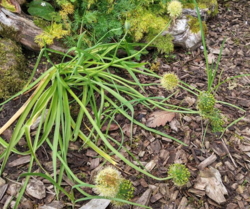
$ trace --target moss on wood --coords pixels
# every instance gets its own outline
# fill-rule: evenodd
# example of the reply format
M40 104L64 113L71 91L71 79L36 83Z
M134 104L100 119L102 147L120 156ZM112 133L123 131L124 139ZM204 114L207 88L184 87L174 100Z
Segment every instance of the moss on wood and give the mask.
M26 82L27 76L25 72L26 72L26 63L25 58L22 53L21 47L19 47L16 43L9 39L3 38L5 39L0 39L0 55L1 59L0 60L0 99L6 99L9 97L13 95L22 89Z

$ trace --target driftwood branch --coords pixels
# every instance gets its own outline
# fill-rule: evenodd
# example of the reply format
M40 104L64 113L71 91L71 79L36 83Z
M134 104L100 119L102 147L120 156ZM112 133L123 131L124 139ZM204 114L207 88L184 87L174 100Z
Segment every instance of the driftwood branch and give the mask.
M40 48L37 43L34 42L35 37L43 32L43 30L35 25L31 19L27 16L22 15L13 13L3 8L0 8L0 35L4 36L4 34L7 34L12 35L12 38L16 39L14 40L20 43L25 47L31 50L35 51L39 51L41 49ZM50 48L58 51L65 52L68 50L63 48L60 45L56 43L48 47ZM10 33L6 31L13 31L11 32L15 34L8 34Z

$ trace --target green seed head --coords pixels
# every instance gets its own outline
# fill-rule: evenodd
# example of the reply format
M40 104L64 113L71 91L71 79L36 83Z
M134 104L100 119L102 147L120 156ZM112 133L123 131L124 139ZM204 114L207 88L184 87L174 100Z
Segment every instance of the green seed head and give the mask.
M169 176L173 178L172 179L175 185L178 186L182 186L186 184L189 180L190 174L189 170L184 166L186 165L178 164L174 164L170 165L168 172Z
M198 97L198 107L201 112L209 112L213 110L214 108L215 103L216 101L213 95L214 94L212 94L208 92L201 92L199 96Z
M174 73L165 73L162 78L161 81L161 85L167 90L171 91L175 89L178 85L179 81L178 76Z
M117 192L116 198L122 199L124 200L128 200L128 201L134 197L134 191L135 189L130 180L123 179L121 182L118 193ZM116 206L121 206L125 205L125 203L116 201L112 201L112 203Z
M207 114L207 118L209 119L212 129L212 132L222 132L224 130L223 126L225 123L223 119L219 110L215 108L208 116Z

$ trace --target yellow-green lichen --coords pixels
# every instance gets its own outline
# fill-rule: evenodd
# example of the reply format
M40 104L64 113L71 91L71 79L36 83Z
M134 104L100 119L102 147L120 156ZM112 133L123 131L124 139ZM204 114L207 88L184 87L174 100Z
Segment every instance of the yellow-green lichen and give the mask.
M188 24L192 33L198 33L200 30L200 26L198 18L188 15L187 17L188 19ZM202 21L202 24L204 32L207 33L207 29L208 31L205 21Z
M0 63L0 99L6 99L13 95L22 89L22 87L26 84L27 76L25 75L26 63L20 47L16 45L16 43L9 39L0 39L0 58L1 56Z
M198 7L201 9L208 9L207 13L211 15L212 16L216 16L214 15L218 14L218 4L217 0L197 0ZM195 5L192 3L183 3L183 6L184 8L195 9Z
M155 14L151 11L147 9L142 7L143 8L138 8L128 14L128 22L130 23L130 27L129 31L132 36L133 36L135 41L139 41L140 40L147 34L151 32L155 35L157 35L160 31L164 29L170 20L167 18Z

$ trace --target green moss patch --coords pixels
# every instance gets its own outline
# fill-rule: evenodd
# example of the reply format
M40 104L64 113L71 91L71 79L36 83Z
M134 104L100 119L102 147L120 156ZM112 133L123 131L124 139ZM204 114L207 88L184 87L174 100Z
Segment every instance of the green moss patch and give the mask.
M21 48L16 43L9 39L0 39L0 58L1 56L0 63L0 99L5 99L13 95L22 89L26 82L27 76L25 75L26 65L25 57L23 56Z

